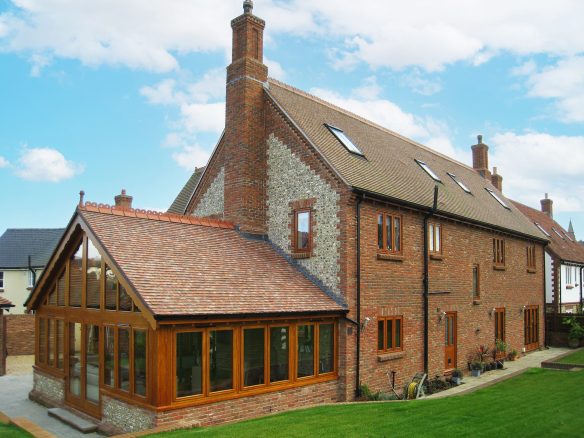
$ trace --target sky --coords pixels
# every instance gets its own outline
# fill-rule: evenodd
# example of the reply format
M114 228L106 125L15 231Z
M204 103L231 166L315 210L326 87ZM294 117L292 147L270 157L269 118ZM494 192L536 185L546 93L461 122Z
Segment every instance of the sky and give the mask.
M255 0L253 13L265 20L264 55L271 76L330 101L471 166L471 147L480 133L489 148L489 162L503 177L503 194L538 209L545 192L554 202L554 217L565 229L571 219L578 239L584 237L584 1L494 0L389 1L385 0ZM86 200L111 204L123 187L134 199L134 207L166 211L194 169L205 164L224 127L225 71L231 56L231 19L242 13L242 0L0 0L0 235L7 228L65 227L73 214L82 189Z

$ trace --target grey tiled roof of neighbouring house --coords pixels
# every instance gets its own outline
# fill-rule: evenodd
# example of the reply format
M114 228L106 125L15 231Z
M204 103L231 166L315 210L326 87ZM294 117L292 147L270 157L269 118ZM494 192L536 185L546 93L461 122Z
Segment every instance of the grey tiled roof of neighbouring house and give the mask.
M268 96L306 137L347 184L354 189L422 209L432 208L435 184L439 186L438 213L455 218L483 224L540 240L547 239L511 202L507 202L503 194L472 168L367 120L313 96L270 78L265 90ZM341 130L359 149L363 154L351 153L333 134L327 125ZM469 194L448 174L453 174L470 190ZM424 170L425 165L440 179L439 183ZM508 208L504 207L488 190L504 201Z
M188 203L190 200L205 169L205 166L199 168L195 168L195 170L179 193L169 208L167 212L177 214L184 214Z
M56 229L7 229L5 233L0 237L0 269L16 269L28 267L28 256L31 255L31 267L44 267L48 261L65 230L61 228Z

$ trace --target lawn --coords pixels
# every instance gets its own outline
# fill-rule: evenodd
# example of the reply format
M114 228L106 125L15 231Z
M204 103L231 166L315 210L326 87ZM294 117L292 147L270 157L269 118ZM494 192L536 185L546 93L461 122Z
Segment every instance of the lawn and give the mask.
M13 425L1 424L0 422L0 437L5 438L28 438L33 437L29 433Z
M566 364L583 364L584 366L584 349L583 349L574 353L559 360L558 362Z
M467 395L441 399L383 403L357 403L348 405L326 406L300 410L228 425L149 435L162 438L195 437L305 437L309 436L328 437L374 437L387 436L396 437L429 436L501 436L540 437L558 436L567 437L584 435L584 417L581 410L584 405L584 372L569 372L540 369L531 369L519 376Z

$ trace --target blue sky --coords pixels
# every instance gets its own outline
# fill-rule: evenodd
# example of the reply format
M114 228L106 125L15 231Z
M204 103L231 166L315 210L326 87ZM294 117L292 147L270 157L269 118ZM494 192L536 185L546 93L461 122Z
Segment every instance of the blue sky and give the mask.
M584 3L573 1L440 1L347 1L256 1L253 12L266 20L265 55L271 76L338 104L470 165L470 148L479 133L490 147L490 166L496 166L503 177L503 193L536 208L546 191L554 201L555 218L566 228L571 218L578 238L584 239L584 26ZM241 13L241 1L151 0L98 1L64 0L0 0L0 235L7 228L65 226L74 211L80 189L85 190L87 200L110 203L123 187L133 196L135 207L166 210L196 165L204 165L223 128L225 68L229 62L231 39L230 20Z

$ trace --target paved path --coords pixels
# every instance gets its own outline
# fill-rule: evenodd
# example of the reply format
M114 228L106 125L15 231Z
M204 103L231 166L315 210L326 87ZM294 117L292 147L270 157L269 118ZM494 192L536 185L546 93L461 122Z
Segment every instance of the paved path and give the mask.
M465 376L462 385L434 394L428 396L427 399L434 398L439 398L457 395L464 393L471 392L485 386L488 386L497 382L514 376L524 371L528 368L541 368L541 362L552 359L572 350L565 348L557 348L553 347L531 353L515 361L505 361L504 365L504 369L491 371L480 375L479 377Z

